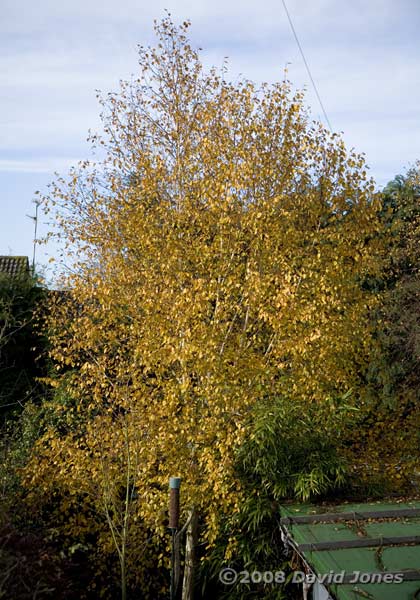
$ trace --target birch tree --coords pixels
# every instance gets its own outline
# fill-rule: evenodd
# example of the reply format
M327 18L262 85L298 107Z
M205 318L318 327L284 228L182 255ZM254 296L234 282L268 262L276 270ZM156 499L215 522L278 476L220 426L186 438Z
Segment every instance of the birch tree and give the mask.
M266 397L288 395L305 410L308 403L331 407L330 395L359 387L361 366L368 360L370 342L367 316L372 298L359 284L365 275L378 269L380 250L376 232L379 226L373 182L367 176L364 158L346 149L343 140L309 119L302 92L294 91L289 81L258 86L247 80L228 81L225 68L205 71L197 51L188 43L188 22L178 27L167 17L156 25L157 46L139 49L140 73L117 92L101 97L104 132L91 138L103 159L98 163L83 162L52 185L47 204L57 217L57 227L72 267L62 279L68 295L50 306L51 357L56 365L55 385L64 386L72 402L54 405L66 427L51 427L39 442L28 472L28 482L44 489L75 490L99 475L100 465L89 430L93 423L108 420L102 446L123 456L124 439L113 436L117 421L109 415L122 414L136 434L132 439L136 460L136 522L163 536L161 515L166 506L168 476L179 475L183 478L183 507L199 512L208 545L217 534L220 515L237 510L242 492L233 472L234 456L246 436L250 409Z

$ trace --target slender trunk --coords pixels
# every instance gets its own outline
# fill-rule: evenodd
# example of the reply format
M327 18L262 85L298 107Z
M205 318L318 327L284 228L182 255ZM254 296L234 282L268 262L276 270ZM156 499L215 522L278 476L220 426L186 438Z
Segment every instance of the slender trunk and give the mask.
M121 600L126 600L127 594L126 559L127 541L129 528L130 506L130 500L132 499L130 491L130 483L132 472L131 456L128 435L127 425L125 422L125 438L127 457L126 485L125 494L123 521L121 536Z
M126 572L125 557L123 557L121 561L121 600L126 600L127 596L126 583Z
M192 508L189 517L189 522L186 533L185 562L183 583L182 596L182 600L194 600L195 561L195 549L197 544L198 520L198 516L195 508Z

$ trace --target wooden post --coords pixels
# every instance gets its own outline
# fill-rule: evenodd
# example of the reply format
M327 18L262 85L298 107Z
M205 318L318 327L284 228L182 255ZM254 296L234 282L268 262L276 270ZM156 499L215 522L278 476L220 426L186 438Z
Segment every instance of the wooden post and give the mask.
M198 527L198 516L195 508L192 508L188 518L188 526L186 531L185 562L183 583L182 596L182 600L194 600L195 567L195 549L197 545Z

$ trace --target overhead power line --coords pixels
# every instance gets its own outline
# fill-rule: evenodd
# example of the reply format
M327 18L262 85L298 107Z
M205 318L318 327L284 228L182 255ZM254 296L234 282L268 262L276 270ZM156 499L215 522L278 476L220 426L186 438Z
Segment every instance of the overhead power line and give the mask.
M283 5L291 28L298 47L300 52L307 71L311 82L318 100L327 124L332 133L332 128L322 101L316 85L311 73L310 69L305 57L302 47L300 43L295 29L288 10L286 4L285 0L281 0Z

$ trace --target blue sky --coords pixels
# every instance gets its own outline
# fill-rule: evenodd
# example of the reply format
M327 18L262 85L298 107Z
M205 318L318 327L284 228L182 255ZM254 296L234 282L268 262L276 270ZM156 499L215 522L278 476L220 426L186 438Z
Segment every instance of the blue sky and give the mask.
M65 174L69 166L90 155L86 140L88 129L100 130L99 110L94 89L117 90L119 79L129 78L137 69L137 44L153 43L153 19L163 17L165 7L176 21L192 19L191 37L194 44L203 48L202 58L207 65L220 65L228 55L232 79L241 73L249 79L271 81L282 79L284 67L288 62L289 78L296 87L308 86L307 101L315 118L321 117L321 110L314 94L280 0L197 0L193 3L182 0L121 0L117 2L105 0L2 0L0 26L0 254L32 254L33 222L25 215L34 213L34 190L45 190L55 171ZM420 157L420 0L285 0L292 18L333 129L343 132L347 145L365 153L373 177L381 186ZM39 247L38 262L43 266L56 248ZM40 234L49 229L41 217Z

